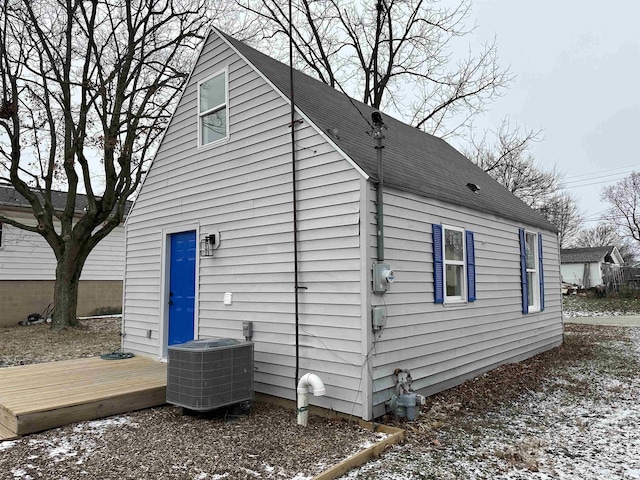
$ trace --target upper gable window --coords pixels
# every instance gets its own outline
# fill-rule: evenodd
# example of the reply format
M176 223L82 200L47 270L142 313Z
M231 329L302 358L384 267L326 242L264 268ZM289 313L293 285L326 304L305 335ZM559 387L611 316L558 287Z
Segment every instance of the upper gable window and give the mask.
M199 146L204 146L208 145L219 140L227 138L228 134L227 82L227 71L223 70L198 83Z

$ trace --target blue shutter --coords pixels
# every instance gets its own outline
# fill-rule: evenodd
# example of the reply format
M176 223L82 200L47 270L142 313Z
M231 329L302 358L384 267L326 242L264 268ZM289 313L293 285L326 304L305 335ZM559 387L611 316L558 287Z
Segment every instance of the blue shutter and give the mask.
M522 312L527 315L528 312L528 291L526 265L526 246L525 229L519 229L520 249L521 280L522 300Z
M466 246L467 280L467 285L468 301L472 302L476 300L476 273L475 260L474 237L474 233L468 230L465 232L466 236Z
M544 285L543 262L543 249L542 245L543 241L542 234L538 234L538 248L539 270L540 296L540 310L543 311L545 306L544 297Z
M444 304L444 288L443 279L444 275L443 268L442 234L442 226L438 224L433 224L432 236L433 240L434 273L434 303Z

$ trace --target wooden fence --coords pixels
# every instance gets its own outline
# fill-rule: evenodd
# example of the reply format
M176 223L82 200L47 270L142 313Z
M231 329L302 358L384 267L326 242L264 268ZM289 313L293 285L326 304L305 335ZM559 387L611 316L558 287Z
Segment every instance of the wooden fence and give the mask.
M603 281L607 293L619 293L628 290L640 290L640 268L637 268L612 264L602 264L602 273Z

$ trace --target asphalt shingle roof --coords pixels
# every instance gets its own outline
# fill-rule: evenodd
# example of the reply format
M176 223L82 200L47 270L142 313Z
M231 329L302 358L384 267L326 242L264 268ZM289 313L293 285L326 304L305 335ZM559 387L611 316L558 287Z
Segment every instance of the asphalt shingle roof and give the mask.
M561 263L596 263L601 261L612 252L615 247L613 246L605 246L601 247L590 247L567 249L561 249Z
M384 122L389 127L384 132L384 182L386 186L403 191L465 207L539 228L554 231L558 230L541 215L511 193L445 141L382 113ZM356 100L350 99L343 93L299 71L294 71L294 93L296 106L316 125L325 132L337 131L337 138L329 133L331 140L372 178L377 178L377 164L375 142L370 135L371 128L367 121L376 109ZM290 98L289 67L233 38L220 33L232 46L286 96ZM471 192L466 183L475 184L481 188L477 193Z
M13 186L7 185L0 185L0 206L22 209L22 208L31 210L31 205ZM63 211L66 205L67 193L60 191L51 191L51 197L52 205L56 211ZM88 203L86 195L77 193L74 211L77 213L84 213L84 210ZM131 202L127 200L125 216L131 207ZM41 193L36 193L39 197Z

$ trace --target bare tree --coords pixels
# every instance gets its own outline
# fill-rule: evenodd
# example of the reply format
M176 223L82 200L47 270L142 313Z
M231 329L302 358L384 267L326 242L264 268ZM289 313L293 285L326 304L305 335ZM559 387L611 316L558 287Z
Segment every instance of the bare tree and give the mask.
M539 209L540 213L558 228L558 236L561 248L567 248L572 242L576 235L580 232L583 222L583 217L576 201L570 194L564 193L558 193L547 198Z
M632 172L629 176L613 185L604 188L602 192L602 199L610 203L611 206L605 217L616 226L621 229L623 235L631 238L637 242L640 242L640 173L636 172Z
M540 140L542 132L528 130L510 126L509 122L505 120L498 129L493 132L493 140L489 139L486 132L480 140L472 138L470 146L464 152L467 157L500 183L512 193L533 208L540 209L558 192L561 175L554 169L546 170L536 164L535 159L530 152L532 143Z
M83 266L91 250L124 220L126 202L140 184L146 164L155 149L158 137L167 123L177 95L181 90L211 14L207 0L150 0L5 0L0 7L0 179L10 183L30 204L35 222L30 223L0 216L0 221L41 235L51 247L57 260L53 328L58 329L76 325L78 283ZM66 204L62 211L56 211L52 203L52 190L57 187L67 191ZM75 208L77 195L84 190L88 203L83 214L78 216Z
M452 60L451 43L470 32L463 26L470 9L470 0L461 0L452 8L437 5L435 1L415 0L381 0L366 2L359 0L328 0L320 1L302 0L294 3L292 42L297 55L297 67L313 75L322 81L372 106L397 114L404 120L426 131L444 136L454 133L461 125L466 125L470 117L483 110L486 104L501 94L511 79L510 73L498 66L496 42L479 47L478 51L456 61ZM263 35L256 40L277 55L284 56L289 39L288 9L278 0L236 0L262 27ZM447 125L454 118L457 125Z
M590 228L583 228L575 237L570 246L576 248L589 247L616 246L626 264L634 263L638 256L638 248L630 238L622 236L619 231L619 227L610 221L605 220Z

